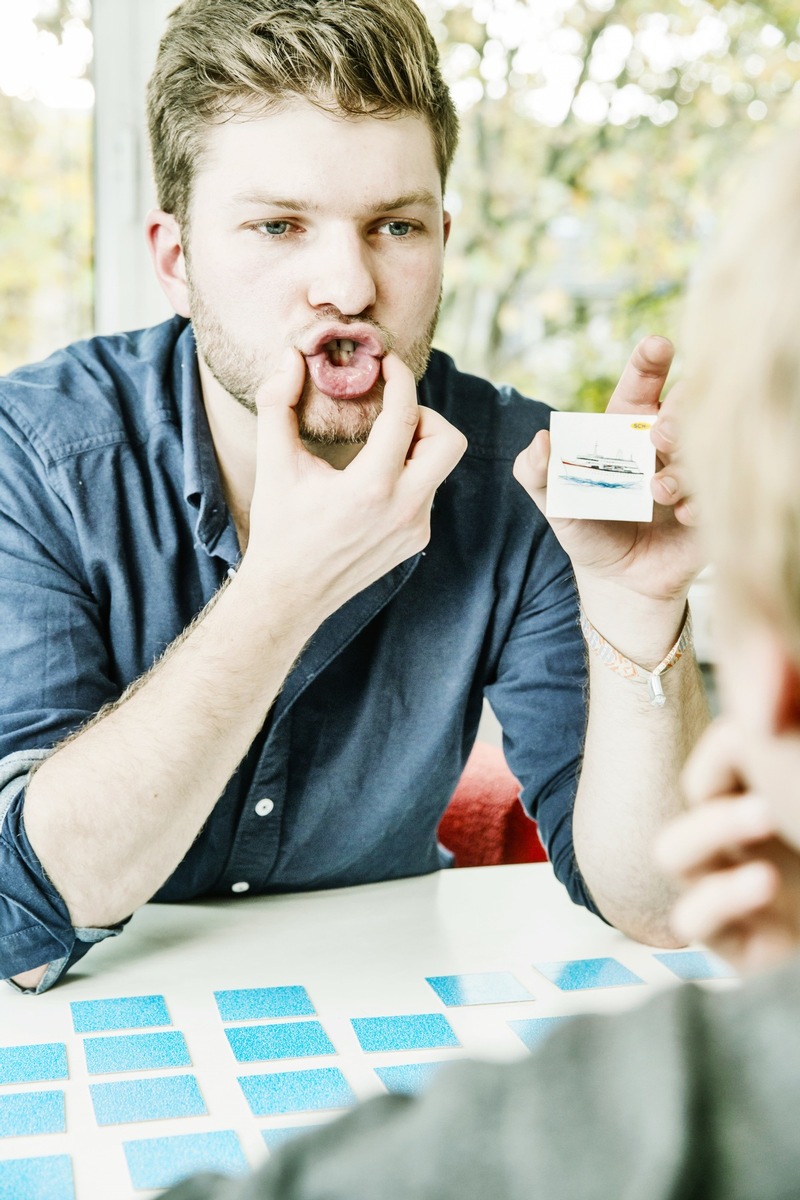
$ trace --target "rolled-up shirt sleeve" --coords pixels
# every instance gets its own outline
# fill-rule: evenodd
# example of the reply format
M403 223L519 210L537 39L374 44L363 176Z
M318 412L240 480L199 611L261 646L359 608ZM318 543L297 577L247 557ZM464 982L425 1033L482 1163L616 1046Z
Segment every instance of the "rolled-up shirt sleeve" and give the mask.
M0 643L3 672L3 702L0 708L0 979L50 964L37 991L46 990L95 942L119 930L77 930L72 926L67 906L47 876L27 836L23 817L26 788L32 771L66 737L118 694L101 629L97 602L79 554L73 514L59 494L57 465L40 456L19 425L15 428L5 413L0 424Z
M42 992L50 987L96 942L121 932L121 925L106 929L83 929L73 927L66 905L48 878L26 835L23 818L24 792L32 771L50 752L45 750L14 752L0 763L0 977L14 984L11 976L47 965L47 969L37 988L19 990Z
M581 764L586 723L586 678L585 655L578 620L578 604L572 571L556 540L547 533L537 545L514 623L502 651L496 679L485 692L503 728L505 757L522 786L520 799L535 821L555 872L574 901L597 913L597 908L581 874L574 852L572 833L573 810Z

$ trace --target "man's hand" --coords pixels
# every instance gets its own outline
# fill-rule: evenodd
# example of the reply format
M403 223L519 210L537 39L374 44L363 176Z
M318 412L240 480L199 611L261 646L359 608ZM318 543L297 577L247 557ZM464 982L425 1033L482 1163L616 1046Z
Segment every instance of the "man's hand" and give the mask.
M662 403L660 398L673 355L673 347L666 338L648 336L637 345L606 408L609 413L627 413L654 418L651 436L658 453L658 469L651 488L656 502L653 523L604 522L554 518L549 522L570 558L585 605L593 589L609 594L619 587L647 600L684 602L687 587L701 566L685 479L678 456L677 387ZM514 474L544 514L546 509L546 483L550 448L549 433L541 431L515 461ZM603 609L613 610L614 601L602 605L596 622L606 636L610 636Z
M336 470L306 449L300 438L294 409L303 388L305 365L301 354L289 350L282 369L270 378L259 396L257 471L250 516L250 537L245 562L266 573L272 586L284 586L323 618L395 566L423 549L430 537L430 513L435 491L456 465L466 449L466 438L439 414L418 405L413 374L395 354L388 354L381 364L385 383L382 409L361 452L344 470Z
M610 923L647 944L673 945L676 940L668 925L676 890L652 864L654 836L685 804L678 783L682 764L708 717L700 675L691 655L685 654L662 675L666 704L661 708L649 703L644 685L610 669L597 654L589 654L589 709L583 757L573 815L573 837L577 864L599 910ZM584 613L607 643L640 667L653 671L675 645L684 620L688 587L700 564L693 530L685 523L690 517L685 484L676 452L672 396L660 408L660 397L672 357L672 345L664 338L648 337L637 346L608 405L608 411L651 420L660 466L653 487L656 504L653 523L552 519L552 529L571 560ZM542 431L515 461L514 474L545 515L549 434Z
M47 964L40 967L20 974L12 977L12 981L22 988L27 989L36 989L47 971Z
M750 792L741 753L741 741L733 724L721 718L712 725L688 762L684 778L685 790L693 808L673 821L660 835L655 852L659 865L685 888L671 915L672 930L684 941L702 941L744 973L765 969L786 959L800 947L800 853L780 836L779 823L768 802Z

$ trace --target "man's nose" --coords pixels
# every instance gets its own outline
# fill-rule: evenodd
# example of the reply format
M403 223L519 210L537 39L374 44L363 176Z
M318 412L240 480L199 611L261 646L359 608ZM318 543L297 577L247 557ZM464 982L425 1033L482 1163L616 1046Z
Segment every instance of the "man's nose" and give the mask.
M376 281L369 247L362 238L354 233L329 237L323 245L318 245L318 254L313 266L313 275L308 290L308 300L313 308L333 306L346 316L356 316L369 309L376 301Z

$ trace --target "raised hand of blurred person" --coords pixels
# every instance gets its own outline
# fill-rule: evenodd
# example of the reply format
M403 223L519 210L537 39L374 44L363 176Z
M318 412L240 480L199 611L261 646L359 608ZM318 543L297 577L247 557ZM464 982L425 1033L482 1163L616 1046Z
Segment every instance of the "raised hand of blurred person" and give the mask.
M762 970L781 962L800 949L800 851L782 834L780 813L770 801L752 790L744 757L740 732L731 720L720 718L709 728L687 764L683 783L692 808L671 822L658 837L656 862L684 889L672 911L671 924L676 936L687 942L701 941L745 974Z

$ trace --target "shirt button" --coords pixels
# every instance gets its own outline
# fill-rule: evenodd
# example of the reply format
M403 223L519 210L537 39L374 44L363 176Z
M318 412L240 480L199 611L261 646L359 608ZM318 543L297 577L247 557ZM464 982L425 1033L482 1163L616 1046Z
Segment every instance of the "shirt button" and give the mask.
M274 802L268 798L263 798L256 803L255 807L255 811L258 816L265 816L270 814L274 808Z
M232 892L237 893L242 893L248 891L250 886L248 882L244 881L240 881L233 884L231 888Z

